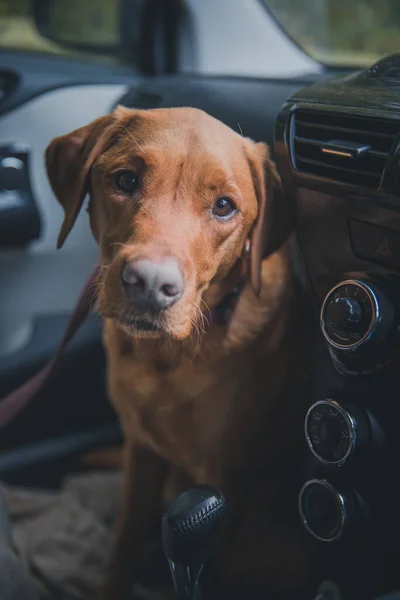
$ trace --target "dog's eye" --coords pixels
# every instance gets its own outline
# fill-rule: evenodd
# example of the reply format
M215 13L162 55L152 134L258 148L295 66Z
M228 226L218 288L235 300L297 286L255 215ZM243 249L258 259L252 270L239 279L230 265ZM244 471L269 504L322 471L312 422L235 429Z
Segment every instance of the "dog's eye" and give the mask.
M114 174L114 181L115 185L118 189L123 191L127 193L133 193L137 187L138 183L138 178L136 173L129 170L121 171Z
M222 197L217 199L213 206L212 211L213 215L221 219L225 220L231 217L236 211L236 207L233 201L226 197Z

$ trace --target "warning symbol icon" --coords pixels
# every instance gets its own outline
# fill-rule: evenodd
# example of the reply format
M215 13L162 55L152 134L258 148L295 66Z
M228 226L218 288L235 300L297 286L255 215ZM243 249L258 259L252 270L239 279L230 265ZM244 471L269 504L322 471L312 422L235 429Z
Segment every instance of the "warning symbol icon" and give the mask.
M392 258L392 254L389 242L387 238L385 238L379 246L376 253L387 258Z

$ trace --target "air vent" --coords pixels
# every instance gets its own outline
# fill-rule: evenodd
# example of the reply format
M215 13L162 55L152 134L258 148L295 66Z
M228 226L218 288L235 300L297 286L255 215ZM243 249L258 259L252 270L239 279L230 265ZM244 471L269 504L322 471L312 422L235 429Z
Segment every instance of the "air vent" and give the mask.
M293 156L295 167L298 171L322 177L328 179L365 188L378 189L389 153L400 131L400 122L366 117L299 110L295 112L292 124L293 130Z

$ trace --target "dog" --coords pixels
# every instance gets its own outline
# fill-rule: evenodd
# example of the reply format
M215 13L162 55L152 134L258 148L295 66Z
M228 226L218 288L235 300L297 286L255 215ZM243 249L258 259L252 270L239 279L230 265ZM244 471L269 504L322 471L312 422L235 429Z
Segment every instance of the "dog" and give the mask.
M46 151L46 167L50 184L65 213L57 245L62 247L88 194L88 211L91 229L101 252L97 299L99 312L104 318L104 341L108 364L107 382L109 395L120 420L124 436L125 494L110 569L100 597L107 600L128 599L144 556L149 530L169 500L193 484L206 483L221 489L230 508L214 565L223 582L265 584L277 590L295 590L306 581L309 559L297 523L295 494L287 503L291 475L290 465L297 460L302 441L302 422L309 398L310 329L302 305L303 294L294 275L291 245L293 225L280 180L266 145L246 138L201 110L190 108L137 110L121 107L81 128L51 141Z

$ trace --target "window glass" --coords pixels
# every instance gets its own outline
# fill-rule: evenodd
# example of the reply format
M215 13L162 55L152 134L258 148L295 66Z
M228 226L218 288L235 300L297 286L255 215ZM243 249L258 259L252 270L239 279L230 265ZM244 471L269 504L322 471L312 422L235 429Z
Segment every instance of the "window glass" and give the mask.
M49 25L56 34L61 43L57 43L42 36L36 27L31 0L0 0L0 49L10 49L23 50L46 53L55 55L77 57L82 56L94 60L100 60L108 62L118 60L111 46L119 44L119 0L53 0L51 4L51 13L49 17ZM101 44L106 47L110 47L109 51L103 48L93 53L64 46L63 42L72 46L82 44Z
M262 0L289 35L307 52L321 62L341 66L368 66L385 55L400 52L400 0Z

